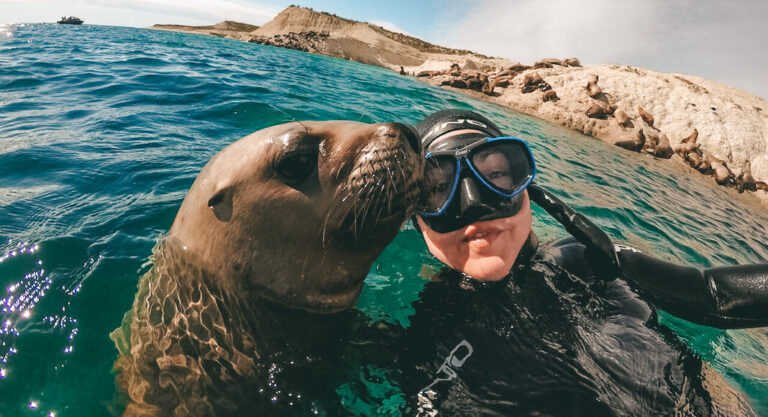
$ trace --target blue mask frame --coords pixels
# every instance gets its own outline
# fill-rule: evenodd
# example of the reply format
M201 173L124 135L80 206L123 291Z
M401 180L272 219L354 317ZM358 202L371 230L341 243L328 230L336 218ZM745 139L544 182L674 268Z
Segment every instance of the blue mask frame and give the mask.
M454 157L457 165L455 171L454 178L449 195L446 200L438 210L434 212L417 211L420 216L425 217L430 217L439 216L443 214L455 196L461 176L462 162L469 168L475 178L488 189L492 191L503 198L510 199L516 196L526 189L530 183L534 180L536 173L536 163L529 146L526 141L518 137L510 136L504 136L500 137L486 137L478 141L458 149L428 152L424 158L428 160L433 157L448 155ZM510 192L505 191L490 183L482 176L471 161L470 157L473 150L479 147L494 142L513 142L522 144L531 162L531 170L525 182Z

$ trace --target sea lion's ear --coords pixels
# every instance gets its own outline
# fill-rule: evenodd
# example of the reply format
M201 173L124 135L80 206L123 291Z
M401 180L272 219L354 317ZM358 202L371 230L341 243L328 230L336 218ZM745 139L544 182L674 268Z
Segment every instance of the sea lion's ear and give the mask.
M233 193L231 187L227 187L217 191L208 201L208 207L212 209L217 219L223 222L228 222L231 218L233 209L232 198Z

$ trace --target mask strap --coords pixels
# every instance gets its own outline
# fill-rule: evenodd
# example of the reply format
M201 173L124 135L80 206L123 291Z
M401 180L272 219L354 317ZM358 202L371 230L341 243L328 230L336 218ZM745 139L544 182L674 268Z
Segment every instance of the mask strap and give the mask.
M609 236L594 223L582 214L575 211L548 191L532 182L527 188L531 200L541 207L563 226L573 237L586 246L593 255L597 264L596 269L602 279L607 280L615 278L619 275L619 263L614 246Z

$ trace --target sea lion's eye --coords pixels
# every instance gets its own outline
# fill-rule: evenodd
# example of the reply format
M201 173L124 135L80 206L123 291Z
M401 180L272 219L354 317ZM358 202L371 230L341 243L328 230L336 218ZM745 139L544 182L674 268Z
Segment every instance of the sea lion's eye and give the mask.
M288 155L278 161L276 168L277 173L289 183L295 183L300 182L307 178L314 170L316 163L316 156L312 154L303 153Z

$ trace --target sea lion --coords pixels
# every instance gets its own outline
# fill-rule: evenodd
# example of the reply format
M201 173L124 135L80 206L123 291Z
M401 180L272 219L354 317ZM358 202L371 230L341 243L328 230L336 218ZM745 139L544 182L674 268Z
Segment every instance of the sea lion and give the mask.
M753 176L752 177L750 162L746 161L741 173L738 178L739 182L738 187L739 191L741 192L745 190L750 191L756 191L756 182Z
M699 134L697 129L695 127L693 131L689 136L681 140L681 143L687 143L691 142L695 143L697 141L698 135Z
M542 99L544 102L551 101L555 101L559 100L559 98L554 90L548 90L542 94Z
M700 144L692 141L685 143L684 148L683 146L684 151L689 153L692 152L696 152L700 149Z
M709 156L711 167L713 171L713 176L716 182L720 185L726 185L731 176L731 172L727 166L726 166L725 162L713 156Z
M659 135L655 133L651 132L646 137L646 141L643 147L643 151L645 151L649 153L653 153L655 149L659 142Z
M695 127L693 131L688 137L682 139L679 146L675 147L674 151L684 159L686 158L687 153L696 150L699 146L696 142L698 135L698 131Z
M714 172L712 170L711 161L708 155L703 155L701 161L701 162L697 168L698 171L705 175L710 175Z
M587 110L585 113L589 118L604 119L606 118L608 113L608 109L601 105L594 102Z
M656 146L653 151L654 156L662 158L668 159L672 156L673 152L668 138L663 132L659 136L659 140Z
M488 82L484 83L481 90L483 94L489 95L493 95L493 91L495 86L495 81L491 81L490 83Z
M618 124L622 126L626 126L626 125L629 120L629 118L627 114L624 110L620 109L619 109L614 112L614 115Z
M697 152L691 152L687 154L687 158L686 159L690 166L695 169L699 167L702 161L702 156Z
M526 94L535 91L536 89L540 89L545 92L551 88L543 79L538 73L534 72L528 74L524 77L523 82L522 93Z
M471 78L467 80L466 79L467 89L468 89L476 91L482 91L482 86L483 88L484 83L481 79L477 78Z
M283 357L299 346L326 346L308 320L348 308L356 300L372 263L399 231L418 195L418 180L423 170L418 139L411 129L403 125L335 121L331 122L296 122L270 127L238 140L215 155L200 172L180 208L167 237L156 247L151 270L140 279L133 307L125 316L122 326L111 334L120 352L116 365L118 386L129 396L124 415L241 415L254 413L253 404L270 405L268 381L276 376L264 367L279 354ZM330 330L343 327L332 315ZM310 353L299 351L296 358L308 358Z
M646 111L640 106L638 106L637 109L639 114L643 121L645 121L649 126L653 126L654 122L654 119L652 115Z
M495 87L505 88L509 86L512 77L504 76L500 76L495 79L494 84L495 82Z
M598 81L598 75L593 75L588 82L586 87L587 93L589 97L596 98L602 93L602 89L597 85Z
M464 80L460 79L452 79L449 85L452 87L456 88L465 89L467 88L467 84Z
M573 67L580 67L582 66L578 58L568 58L563 61L563 65Z
M618 141L614 143L614 145L631 151L638 152L642 149L645 143L646 138L642 129L638 129L635 133L635 140L628 140Z

